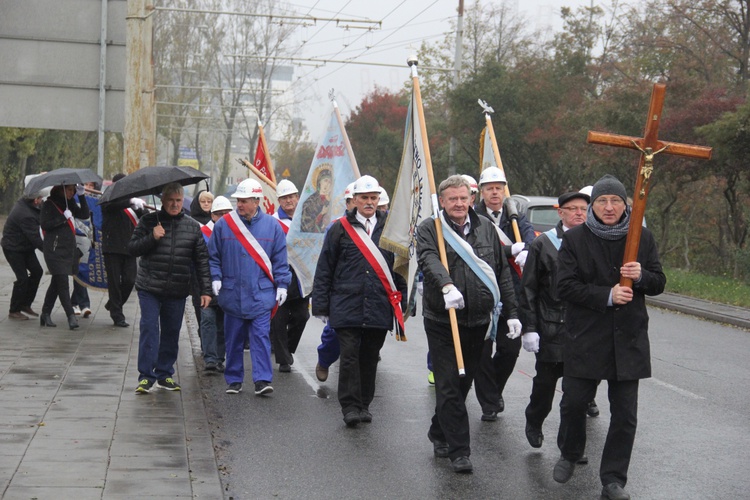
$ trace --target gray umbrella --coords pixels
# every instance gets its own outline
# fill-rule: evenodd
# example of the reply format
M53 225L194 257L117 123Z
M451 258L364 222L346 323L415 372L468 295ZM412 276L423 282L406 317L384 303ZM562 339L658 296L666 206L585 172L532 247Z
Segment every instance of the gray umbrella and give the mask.
M102 178L89 169L59 168L33 178L27 185L24 190L24 196L29 197L38 193L44 188L59 185L67 185L84 184L90 182L95 182L101 185Z

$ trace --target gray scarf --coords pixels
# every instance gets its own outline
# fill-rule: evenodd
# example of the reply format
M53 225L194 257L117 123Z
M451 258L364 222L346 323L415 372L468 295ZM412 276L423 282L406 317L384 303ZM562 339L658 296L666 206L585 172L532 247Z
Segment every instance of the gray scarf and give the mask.
M620 239L628 234L631 211L631 207L627 205L624 213L624 217L615 225L606 225L599 221L594 214L593 209L593 204L588 206L587 219L585 223L594 234L602 239L611 241Z

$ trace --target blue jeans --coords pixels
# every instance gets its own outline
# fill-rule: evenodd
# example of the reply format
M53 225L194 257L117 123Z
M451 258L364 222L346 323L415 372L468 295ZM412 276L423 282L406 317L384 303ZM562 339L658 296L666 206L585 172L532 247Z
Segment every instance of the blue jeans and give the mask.
M151 381L162 380L171 377L174 373L174 365L177 359L179 334L181 329L186 300L185 298L177 298L165 297L144 291L137 291L141 310L138 360L139 380L147 379Z
M202 310L201 317L201 343L203 354L203 358L206 363L223 363L226 351L224 329L224 312L219 306L210 306Z
M252 319L239 318L225 313L226 365L224 374L227 384L244 382L244 349L245 341L249 342L253 382L265 381L270 383L272 379L270 328L271 311L269 310Z
M318 362L322 368L328 368L337 361L340 355L340 347L339 340L334 329L327 324L326 323L321 335L321 343L318 347Z
M74 306L79 306L79 309L90 308L90 300L87 288L83 285L79 284L74 278L73 283L73 291L71 295L71 304Z

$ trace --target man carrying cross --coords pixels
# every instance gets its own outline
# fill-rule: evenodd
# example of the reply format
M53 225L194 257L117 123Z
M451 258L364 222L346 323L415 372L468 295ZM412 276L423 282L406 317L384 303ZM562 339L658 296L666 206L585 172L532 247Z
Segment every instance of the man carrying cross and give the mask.
M600 476L603 486L602 496L611 499L630 499L624 490L636 429L639 379L651 377L650 353L645 296L662 294L666 282L653 236L647 228L642 229L637 259L623 263L631 212L626 203L627 196L624 185L612 175L605 175L594 185L585 223L564 233L558 259L559 273L557 295L567 301L565 320L569 334L564 345L563 397L560 406L561 418L558 439L561 456L554 469L553 479L563 484L571 478L577 461L582 458L586 444L586 410L601 380L607 380L611 414L610 426L601 459ZM619 284L621 277L632 280L632 287Z

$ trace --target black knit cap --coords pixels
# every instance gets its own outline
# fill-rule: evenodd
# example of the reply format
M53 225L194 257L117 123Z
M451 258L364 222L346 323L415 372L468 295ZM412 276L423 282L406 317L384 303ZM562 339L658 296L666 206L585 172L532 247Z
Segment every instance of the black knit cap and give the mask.
M590 197L586 194L581 192L575 191L577 192L571 192L565 193L559 196L557 206L562 207L566 203L571 200L576 199L582 199L586 201L586 203L590 203Z
M594 201L599 197L603 195L616 195L622 198L623 201L627 203L627 195L625 187L619 180L610 174L606 174L594 184L591 196L591 200Z

